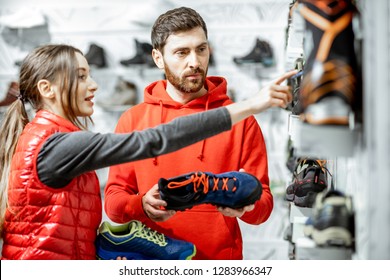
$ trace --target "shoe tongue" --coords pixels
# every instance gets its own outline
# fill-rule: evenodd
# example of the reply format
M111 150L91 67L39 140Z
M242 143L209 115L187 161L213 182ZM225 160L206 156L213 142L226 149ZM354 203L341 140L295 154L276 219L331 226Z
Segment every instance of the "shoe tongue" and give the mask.
M142 227L140 222L136 220L134 220L129 223L129 228L130 234L132 234L140 230Z

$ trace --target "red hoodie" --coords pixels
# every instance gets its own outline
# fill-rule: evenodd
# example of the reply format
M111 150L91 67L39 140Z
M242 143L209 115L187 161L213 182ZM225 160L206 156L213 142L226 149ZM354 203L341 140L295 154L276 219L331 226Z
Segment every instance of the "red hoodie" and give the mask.
M152 159L148 159L119 165L111 167L105 193L105 210L109 218L118 223L124 223L134 219L140 220L152 228L173 238L185 240L194 243L197 248L197 253L194 259L242 259L242 237L237 219L224 216L213 205L202 205L196 206L189 210L178 212L166 222L153 223L144 213L141 200L143 195L162 177L168 178L195 171L205 171L215 173L220 173L230 171L237 171L241 168L254 175L261 181L263 188L261 199L257 202L253 211L245 213L240 219L249 224L259 224L265 222L270 215L273 208L273 198L269 188L267 156L265 144L261 130L253 116L233 126L231 130L199 142L175 152ZM220 77L207 77L206 82L207 94L186 104L182 104L173 100L166 91L166 81L157 81L146 87L144 94L144 103L136 105L124 113L118 121L116 132L122 133L153 127L159 124L168 122L177 117L203 111L233 103L226 94L227 81Z

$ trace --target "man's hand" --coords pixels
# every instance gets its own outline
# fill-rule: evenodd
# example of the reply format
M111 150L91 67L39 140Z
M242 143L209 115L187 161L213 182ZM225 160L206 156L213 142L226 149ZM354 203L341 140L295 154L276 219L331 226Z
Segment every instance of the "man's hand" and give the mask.
M157 183L143 196L142 201L142 205L144 210L146 214L152 221L156 222L160 222L168 220L171 217L177 212L173 210L165 210L164 207L168 204L163 200L161 199L159 193Z

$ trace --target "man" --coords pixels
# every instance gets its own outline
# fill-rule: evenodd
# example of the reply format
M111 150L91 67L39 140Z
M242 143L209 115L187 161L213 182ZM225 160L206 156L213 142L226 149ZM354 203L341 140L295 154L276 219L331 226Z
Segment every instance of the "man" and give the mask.
M242 238L237 218L247 223L256 225L267 221L273 208L273 198L269 188L267 157L266 149L261 129L253 116L238 123L229 131L218 135L170 154L127 164L118 165L111 168L105 192L105 210L110 219L118 223L124 223L134 219L142 221L150 227L171 237L188 241L196 245L197 253L194 259L243 259ZM233 103L227 96L227 83L223 77L206 77L207 73L210 53L206 26L200 15L195 10L183 7L168 11L157 19L152 29L153 58L157 66L165 71L166 80L156 81L145 88L143 103L133 107L122 115L117 125L116 132L121 133L152 127L169 121L177 117L207 110ZM210 205L198 205L189 210L176 212L165 210L166 203L159 196L157 185L159 178L169 178L195 171L204 171L218 173L242 169L256 176L262 184L263 190L261 198L255 204L239 209L223 208ZM287 92L288 88L277 83L271 86L269 90Z

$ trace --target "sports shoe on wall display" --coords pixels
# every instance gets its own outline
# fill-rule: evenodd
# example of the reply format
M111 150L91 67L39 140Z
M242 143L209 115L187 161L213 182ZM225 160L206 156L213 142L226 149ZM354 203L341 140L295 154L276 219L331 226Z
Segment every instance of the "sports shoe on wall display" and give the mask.
M319 246L341 246L354 248L355 230L355 223L354 210L352 198L337 190L328 190L330 191L325 191L317 195L313 208L313 216L309 218L304 227L304 233L309 237Z
M150 67L154 67L156 66L153 59L152 54L152 52L153 48L151 44L145 42L141 42L134 38L136 50L136 54L132 57L128 59L124 59L119 62L124 66L129 67L137 65L145 65Z
M302 81L303 69L296 74L287 80L287 85L290 86L291 90L292 96L293 97L291 103L289 103L286 109L292 112L293 115L299 115L302 111L300 103L300 99L299 94L301 82Z
M296 166L293 175L293 180L291 184L287 187L286 192L286 200L292 202L297 206L302 207L312 207L315 200L316 195L321 192L327 189L328 184L327 181L327 170L323 161L317 159L307 158L302 158Z
M360 77L354 45L355 40L352 21L356 9L350 0L326 0L322 1L310 0L297 0L301 4L298 8L305 21L305 40L304 47L306 58L305 67L300 92L301 103L303 111L300 118L306 122L317 125L348 125L353 115L356 101L360 96Z
M263 40L261 40L257 38L256 41L255 45L252 49L247 55L240 57L234 57L233 60L237 65L247 64L254 63L260 63L264 65L262 66L269 67L274 65L274 58L273 51L269 43Z
M133 220L128 223L119 225L113 225L106 221L100 225L99 232L96 241L96 254L98 259L107 260L126 257L126 259L141 260L190 260L196 253L196 247L192 243L171 238L163 234L149 228L139 221Z
M85 58L86 58L89 64L89 65L94 66L98 68L103 68L107 66L104 49L98 45L94 43L92 43L89 47L89 49L87 53L85 54Z
M207 172L193 172L169 179L160 178L158 185L161 198L167 202L166 209L179 210L183 210L191 208L196 205L203 204L209 204L237 209L254 203L261 197L262 191L262 185L256 177L248 173L235 171L218 174L214 174Z

